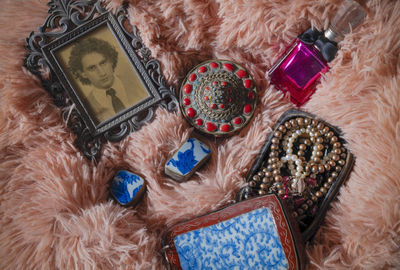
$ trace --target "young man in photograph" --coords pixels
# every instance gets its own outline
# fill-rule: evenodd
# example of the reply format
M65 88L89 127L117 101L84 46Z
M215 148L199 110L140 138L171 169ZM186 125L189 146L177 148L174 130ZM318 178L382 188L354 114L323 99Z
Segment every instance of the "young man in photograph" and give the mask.
M82 89L95 117L100 122L110 118L119 112L137 102L137 98L133 96L134 90L131 90L131 93L128 92L129 88L114 74L118 59L118 53L115 48L106 41L95 38L86 38L73 46L69 59L69 67L74 75L83 85Z

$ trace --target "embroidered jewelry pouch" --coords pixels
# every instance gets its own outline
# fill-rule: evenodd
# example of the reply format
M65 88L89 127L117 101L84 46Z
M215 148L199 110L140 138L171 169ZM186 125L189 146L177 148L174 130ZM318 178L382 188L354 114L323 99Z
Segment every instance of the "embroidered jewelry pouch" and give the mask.
M166 259L173 269L300 269L304 257L301 238L296 226L288 218L287 214L278 197L272 193L264 196L241 202L206 215L177 225L168 230L165 236L163 245Z

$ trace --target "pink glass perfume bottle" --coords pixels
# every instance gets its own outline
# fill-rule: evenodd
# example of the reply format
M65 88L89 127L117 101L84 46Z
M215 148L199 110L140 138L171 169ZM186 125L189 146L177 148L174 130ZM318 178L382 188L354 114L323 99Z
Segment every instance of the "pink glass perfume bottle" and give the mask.
M366 15L365 10L356 2L352 0L344 0L330 24L329 28L323 33L311 28L307 30L299 36L271 68L268 73L271 83L284 92L289 92L291 101L298 106L300 106L307 102L314 92L322 74L327 72L329 69L328 63L335 57L337 50L337 43L343 39L344 35L361 24Z

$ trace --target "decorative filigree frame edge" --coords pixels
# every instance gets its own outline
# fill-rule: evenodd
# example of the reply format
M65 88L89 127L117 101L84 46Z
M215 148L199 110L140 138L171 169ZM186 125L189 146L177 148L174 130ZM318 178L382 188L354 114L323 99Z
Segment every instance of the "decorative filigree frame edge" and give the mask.
M89 1L75 0L53 0L48 3L49 8L49 14L43 26L39 27L37 33L32 32L26 40L26 47L28 51L23 64L28 70L39 78L43 86L53 98L55 105L62 108L62 114L68 125L77 136L75 143L88 159L99 158L102 145L105 141L116 142L122 140L129 133L135 131L154 118L155 108L161 107L171 111L177 110L178 104L173 86L168 88L162 75L159 62L151 58L149 49L143 44L137 28L129 22L126 4L122 5L114 14L104 8L105 2L101 0ZM129 59L137 74L145 85L150 97L139 103L132 106L123 112L116 115L96 126L61 67L57 62L51 50L64 46L104 25L107 26Z

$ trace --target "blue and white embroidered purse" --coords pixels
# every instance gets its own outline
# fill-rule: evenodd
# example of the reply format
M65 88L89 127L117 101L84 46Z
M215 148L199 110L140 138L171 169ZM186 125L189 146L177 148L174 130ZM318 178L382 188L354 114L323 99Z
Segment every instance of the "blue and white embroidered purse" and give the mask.
M240 202L217 211L177 225L169 229L165 235L163 244L165 257L172 269L301 269L304 259L302 241L299 231L286 212L278 196L273 193L260 197Z

